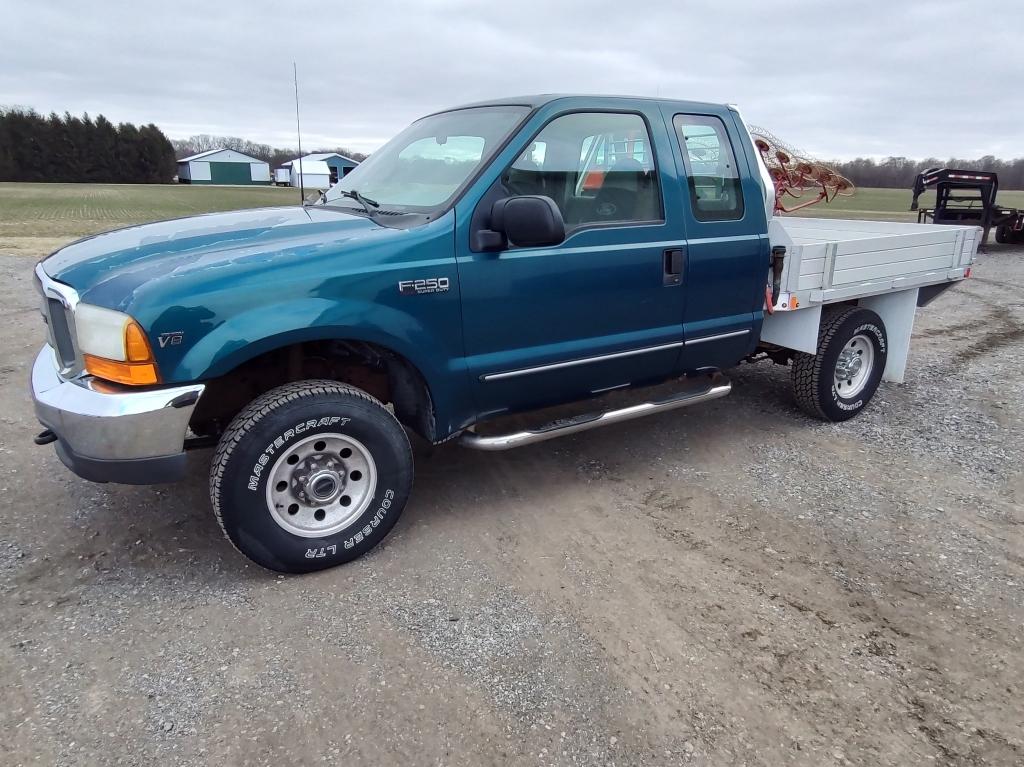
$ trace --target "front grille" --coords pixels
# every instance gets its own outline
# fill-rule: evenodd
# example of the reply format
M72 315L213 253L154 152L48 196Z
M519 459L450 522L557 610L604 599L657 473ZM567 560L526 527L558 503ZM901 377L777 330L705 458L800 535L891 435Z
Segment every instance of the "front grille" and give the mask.
M62 368L67 369L74 367L76 356L74 341L71 331L65 306L57 299L49 298L46 303L48 316L47 321L49 326L54 347Z
M48 328L48 341L54 350L60 366L61 375L67 377L76 375L82 370L81 362L79 358L74 327L74 309L78 302L78 294L73 288L53 280L46 274L41 265L37 265L35 272L37 288L42 295L41 311Z

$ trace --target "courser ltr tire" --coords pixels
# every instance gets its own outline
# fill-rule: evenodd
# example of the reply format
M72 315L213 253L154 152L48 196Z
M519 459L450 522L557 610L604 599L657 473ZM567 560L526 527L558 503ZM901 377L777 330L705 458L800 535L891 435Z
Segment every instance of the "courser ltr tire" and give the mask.
M816 354L796 353L792 363L792 387L797 404L808 414L823 420L835 422L844 421L854 417L870 402L878 387L885 367L888 348L886 329L876 312L854 306L825 307L821 316ZM837 364L845 348L856 341L857 347L871 357L870 367L853 396L846 396L836 382Z
M413 476L413 455L406 432L392 414L375 398L356 388L330 380L310 380L283 385L257 398L235 417L220 439L211 466L210 493L213 509L226 536L240 552L262 567L281 572L300 573L324 569L353 560L378 545L396 523L409 497ZM282 478L299 487L299 478L309 479L317 471L302 470L310 460L314 470L329 463L334 469L320 471L339 482L330 508L338 511L341 529L328 529L332 519L326 516L308 487L294 499ZM300 519L308 520L308 528L300 528ZM349 486L355 503L344 494ZM295 512L301 506L305 517ZM352 462L365 455L361 463Z

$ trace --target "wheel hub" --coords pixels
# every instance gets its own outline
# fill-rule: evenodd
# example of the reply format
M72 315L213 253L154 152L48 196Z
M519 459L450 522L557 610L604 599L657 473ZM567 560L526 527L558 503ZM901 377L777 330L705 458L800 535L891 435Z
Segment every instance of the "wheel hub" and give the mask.
M847 348L840 355L836 368L837 377L849 379L858 374L861 369L863 364L862 359L853 349Z
M332 535L355 523L372 501L376 488L376 466L371 454L362 443L346 435L332 433L313 435L295 443L278 455L267 480L266 499L271 514L277 524L290 533L301 537L318 538Z
M318 503L323 504L332 502L338 498L345 487L346 481L346 473L344 465L339 459L329 456L314 456L301 462L293 472L294 481L293 490L296 497L309 504Z
M834 384L835 390L841 397L848 399L856 396L865 388L871 376L874 365L875 357L874 346L871 340L865 334L857 334L847 342L838 357L834 370Z

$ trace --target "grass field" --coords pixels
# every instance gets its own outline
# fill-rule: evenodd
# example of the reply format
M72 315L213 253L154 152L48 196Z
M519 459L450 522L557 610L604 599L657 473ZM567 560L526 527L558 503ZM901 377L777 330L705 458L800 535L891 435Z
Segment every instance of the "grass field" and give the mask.
M0 183L0 253L19 253L39 257L78 237L128 225L207 212L276 205L297 204L299 191L288 188L168 185L44 184L20 183Z
M818 217L858 218L912 222L917 220L917 213L909 210L912 194L910 190L877 188L858 188L852 197L839 197L830 203L820 203L799 211L798 215ZM999 191L998 198L1000 204L1013 207L1024 207L1024 191ZM934 192L929 192L922 196L919 204L923 207L931 207L934 202ZM801 202L787 197L787 207ZM813 194L805 198L813 198Z
M262 206L296 204L298 192L291 188L169 185L132 185L0 183L0 253L14 253L40 257L78 237L123 226L199 213ZM866 188L858 190L853 197L836 199L832 204L818 204L802 211L799 215L914 221L917 215L908 210L911 198L910 190ZM1005 205L1024 207L1024 192L1000 192L999 201ZM922 198L923 205L930 205L933 195Z

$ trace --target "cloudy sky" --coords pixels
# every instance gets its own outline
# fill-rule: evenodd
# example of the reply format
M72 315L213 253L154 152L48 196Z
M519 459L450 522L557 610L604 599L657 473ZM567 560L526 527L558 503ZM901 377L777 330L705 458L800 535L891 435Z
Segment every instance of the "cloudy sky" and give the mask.
M502 3L447 0L293 3L282 0L224 0L199 2L0 0L0 104L104 115L114 121L155 122L173 139L200 133L236 135L277 146L295 146L291 61L299 66L304 145L344 146L370 152L417 116L449 106L497 96L544 92L619 93L737 103L747 119L822 159L864 156L1024 156L1024 39L1024 1L1010 0L992 7L974 0L649 0L645 2L529 0Z

